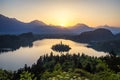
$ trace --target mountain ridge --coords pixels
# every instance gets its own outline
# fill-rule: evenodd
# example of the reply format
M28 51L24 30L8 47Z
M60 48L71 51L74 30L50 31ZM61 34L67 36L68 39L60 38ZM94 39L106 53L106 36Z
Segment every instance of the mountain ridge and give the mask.
M0 15L0 34L19 34L29 32L31 32L39 34L70 34L75 35L79 34L83 32L94 30L96 29L92 27L89 27L88 25L81 23L79 23L73 26L67 28L63 27L56 26L52 25L47 25L47 24L43 22L38 20L34 20L30 22L26 23L18 20L15 18L10 18L5 16L1 14ZM117 30L116 33L120 32L120 27L119 29L115 29ZM111 29L110 27L109 30ZM111 31L114 32L116 31Z

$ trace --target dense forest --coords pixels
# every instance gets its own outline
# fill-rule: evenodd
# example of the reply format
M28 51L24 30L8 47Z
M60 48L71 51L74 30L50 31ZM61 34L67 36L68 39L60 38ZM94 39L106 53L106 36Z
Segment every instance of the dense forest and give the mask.
M68 54L70 53L58 55L53 55L53 53L48 54L41 56L40 57L37 61L38 62L34 63L31 67L25 64L24 68L22 68L18 70L13 72L14 71L9 71L0 69L0 80L119 80L120 78L120 57L116 55L117 54L113 52L115 51L111 51L109 54L109 55L102 57L95 57L89 56L82 54Z

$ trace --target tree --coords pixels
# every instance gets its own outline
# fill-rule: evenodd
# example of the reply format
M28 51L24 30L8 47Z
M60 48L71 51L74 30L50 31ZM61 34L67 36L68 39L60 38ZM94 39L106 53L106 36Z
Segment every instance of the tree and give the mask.
M0 69L0 80L12 80L13 75L12 74L12 73L5 70Z
M60 53L64 52L68 52L71 48L70 49L69 45L62 44L62 40L60 44L53 45L51 49L57 52L62 52Z
M33 73L32 75L31 73L27 71L23 71L20 75L20 80L37 80L36 76L35 78Z
M54 68L55 71L61 71L62 69L61 65L59 64L61 63L57 63Z
M112 58L115 58L117 54L113 51L115 50L113 50L110 52L109 53Z

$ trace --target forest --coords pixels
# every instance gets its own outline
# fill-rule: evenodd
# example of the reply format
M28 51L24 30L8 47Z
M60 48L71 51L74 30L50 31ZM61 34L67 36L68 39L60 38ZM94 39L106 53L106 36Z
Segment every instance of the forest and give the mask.
M31 66L27 66L27 64L25 64L24 68L20 68L20 69L16 71L12 71L0 69L0 80L119 80L120 78L120 56L116 55L116 54L112 49L112 51L108 53L110 54L106 56L98 57L88 56L83 53L84 54L77 53L79 54L75 54L65 53L67 54L53 55L55 54L51 52L48 56L48 54L41 56L40 57L37 61L36 63L35 63Z

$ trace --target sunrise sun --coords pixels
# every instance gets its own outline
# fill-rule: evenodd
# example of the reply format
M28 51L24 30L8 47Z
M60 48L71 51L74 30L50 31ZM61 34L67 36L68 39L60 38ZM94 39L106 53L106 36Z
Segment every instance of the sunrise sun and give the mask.
M52 19L52 24L55 25L63 27L67 27L71 25L72 23L71 19L72 20L74 19L70 16L72 16L72 12L71 12L68 10L60 9L62 10L57 11L59 10L54 10L56 11L52 14L51 15L51 16L53 20Z

